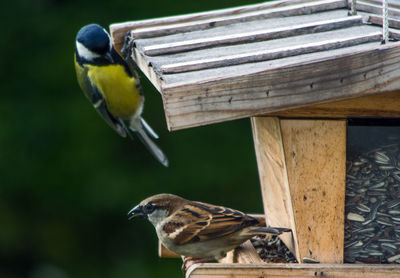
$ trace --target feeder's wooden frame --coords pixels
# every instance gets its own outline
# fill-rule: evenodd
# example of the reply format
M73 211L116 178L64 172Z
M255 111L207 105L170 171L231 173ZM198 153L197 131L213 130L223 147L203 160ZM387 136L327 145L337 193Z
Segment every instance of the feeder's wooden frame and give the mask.
M265 214L267 223L274 226L290 227L294 233L280 236L301 264L267 264L261 261L251 243L247 242L239 249L231 252L217 264L193 264L185 275L189 278L218 277L341 277L400 277L400 265L343 265L346 135L346 119L354 117L363 118L400 118L400 42L392 42L385 45L380 44L381 6L380 0L357 0L358 15L349 17L335 11L346 11L348 4L346 0L283 0L235 8L180 16L110 25L114 45L120 52L126 32L136 40L131 57L162 95L168 128L174 130L247 117L251 120ZM215 48L242 44L244 49L250 41L278 39L299 36L300 44L239 54L228 47L224 57L192 56L192 51L206 49L203 53L212 55ZM269 29L241 31L239 25L255 20L301 15L323 11L320 18L315 14L315 22L301 22L297 16L292 25ZM400 5L392 3L389 7L390 37L400 39ZM354 28L346 37L329 38L329 32L336 32L342 28ZM159 244L159 257L180 257ZM301 35L322 31L319 41L311 42ZM302 264L303 257L310 257L322 263L317 265ZM225 26L233 34L220 34L212 28ZM204 29L210 36L196 37ZM170 59L177 52L179 58Z

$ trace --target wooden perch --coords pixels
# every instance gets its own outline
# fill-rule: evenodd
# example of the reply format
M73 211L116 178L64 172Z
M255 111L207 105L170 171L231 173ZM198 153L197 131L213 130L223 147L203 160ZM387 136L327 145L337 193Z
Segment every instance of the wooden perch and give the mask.
M340 264L313 264L309 265L305 264L263 264L259 265L255 264L217 264L207 263L194 265L187 270L186 278L257 278L266 277L270 278L295 277L309 278L322 277L349 278L374 278L378 277L393 278L398 278L400 273L400 265L374 265L352 264L338 265Z

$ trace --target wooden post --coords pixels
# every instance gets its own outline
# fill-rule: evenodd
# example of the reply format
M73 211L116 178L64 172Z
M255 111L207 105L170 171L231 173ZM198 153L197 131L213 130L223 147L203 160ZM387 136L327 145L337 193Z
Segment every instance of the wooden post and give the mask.
M343 263L344 225L345 171L346 147L346 122L342 120L298 120L263 117L253 117L252 122L253 134L260 178L265 213L268 225L290 227L293 231L293 236L287 235L282 235L282 239L300 262L305 257L310 257L324 263Z

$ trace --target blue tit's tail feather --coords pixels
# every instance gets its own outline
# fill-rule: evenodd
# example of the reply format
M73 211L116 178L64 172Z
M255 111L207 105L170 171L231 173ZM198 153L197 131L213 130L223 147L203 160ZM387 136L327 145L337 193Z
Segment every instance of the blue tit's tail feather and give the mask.
M144 128L150 128L149 134L153 135L155 134L153 130L151 129L147 123L144 127L141 121L136 122L135 120L136 124L133 122L131 122L130 128L138 137L156 159L162 164L166 167L168 167L169 162L166 156L163 152L151 139L145 131L149 130Z
M142 126L149 135L155 139L159 139L159 136L157 134L145 120L141 117L140 119Z

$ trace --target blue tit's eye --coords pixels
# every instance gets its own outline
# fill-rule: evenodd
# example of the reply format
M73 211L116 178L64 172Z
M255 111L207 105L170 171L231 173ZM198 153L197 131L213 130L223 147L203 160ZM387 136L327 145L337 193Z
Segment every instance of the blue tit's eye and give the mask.
M144 213L149 214L153 212L155 208L155 206L153 204L149 203L145 205L143 209Z

